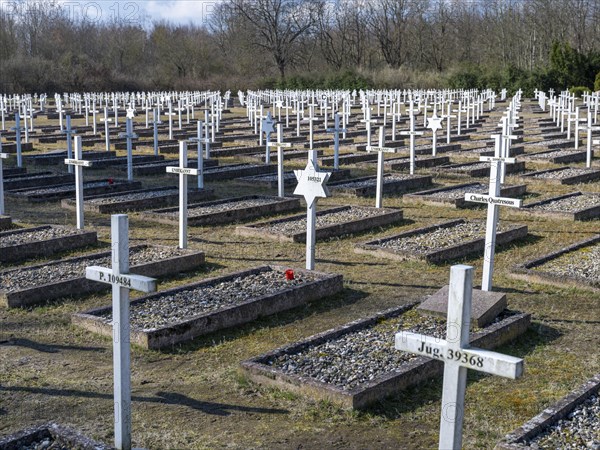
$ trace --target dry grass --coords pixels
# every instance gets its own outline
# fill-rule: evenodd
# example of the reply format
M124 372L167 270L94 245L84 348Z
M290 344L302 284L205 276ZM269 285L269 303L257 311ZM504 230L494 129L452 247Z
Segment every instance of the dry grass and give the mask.
M436 448L442 380L432 380L384 401L368 411L357 413L249 383L238 370L240 361L310 335L431 293L447 282L449 265L382 260L353 253L353 243L451 218L484 218L484 209L455 210L447 208L403 205L401 198L385 198L384 206L403 208L406 221L398 226L317 244L317 269L344 274L345 293L230 330L213 334L163 352L133 349L133 436L135 445L153 449L174 448ZM585 222L549 221L506 209L501 212L501 220L528 224L531 236L523 242L501 248L496 257L495 288L507 292L511 309L532 313L533 324L525 336L499 350L526 359L526 375L515 381L470 373L464 431L466 448L490 448L504 435L600 369L600 295L580 288L560 288L517 281L508 276L511 265L572 243L600 232L599 221ZM111 340L69 326L71 313L110 303L108 294L63 301L30 310L0 310L0 433L5 434L35 423L53 420L76 427L97 439L112 442ZM235 236L233 226L190 229L190 247L206 251L208 265L199 271L165 280L163 288L266 263L303 267L304 245L282 244ZM47 223L75 224L75 215L52 204L34 205L8 202L7 209L22 226ZM131 243L145 240L170 245L178 243L176 227L145 222L136 214L130 214ZM540 198L578 190L600 191L599 183L576 186L555 186L532 182L528 191ZM86 212L86 223L106 241L109 235L109 217ZM220 197L247 193L247 188L233 182L211 183ZM373 199L333 198L319 202L321 206L343 203L370 205ZM177 184L177 178L164 176L144 180L145 186ZM476 267L475 281L480 279L482 258L478 255L460 261ZM459 182L437 178L436 183ZM98 174L87 172L87 179Z

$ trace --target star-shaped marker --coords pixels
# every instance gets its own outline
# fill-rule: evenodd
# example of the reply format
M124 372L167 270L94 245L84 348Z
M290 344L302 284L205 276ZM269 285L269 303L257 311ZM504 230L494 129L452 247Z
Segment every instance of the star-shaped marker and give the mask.
M135 109L131 108L130 107L127 111L126 117L129 119L133 119L135 115Z
M276 130L274 128L275 122L272 116L270 111L269 111L266 118L262 120L262 131L268 135Z
M436 115L431 116L433 117L427 119L428 121L428 128L432 130L435 133L437 130L442 129L442 124L441 126L442 119Z
M303 195L308 207L312 206L316 198L325 198L330 195L326 184L332 172L322 172L317 170L314 166L313 162L309 160L305 169L303 170L294 170L294 171L298 184L294 192L294 195Z

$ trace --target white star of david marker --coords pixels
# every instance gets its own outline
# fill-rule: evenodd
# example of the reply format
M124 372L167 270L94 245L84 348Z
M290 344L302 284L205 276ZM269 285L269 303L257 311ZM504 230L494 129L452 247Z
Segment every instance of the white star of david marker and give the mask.
M130 119L133 119L135 115L135 109L127 109L127 112L126 117Z
M435 115L430 118L426 119L428 120L428 128L432 130L434 133L438 130L443 128L442 127L441 122L442 122L442 118L438 117Z
M308 207L311 207L317 197L322 198L327 198L330 194L326 184L332 172L323 172L316 170L312 161L309 161L305 169L303 170L293 170L298 181L298 184L294 192L294 195L301 195L304 197Z
M270 111L269 111L266 118L263 120L262 125L262 131L268 135L276 130L274 128L275 122L272 116Z

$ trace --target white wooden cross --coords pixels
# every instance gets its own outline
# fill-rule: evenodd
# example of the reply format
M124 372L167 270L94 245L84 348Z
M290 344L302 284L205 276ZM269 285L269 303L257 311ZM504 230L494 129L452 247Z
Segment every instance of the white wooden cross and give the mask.
M21 168L23 164L22 157L21 131L22 130L20 122L20 114L17 110L15 113L15 126L10 129L15 131L16 140L17 160L17 167Z
M275 126L276 122L272 116L270 110L266 116L261 122L261 134L264 133L265 135L266 147L265 160L265 164L270 164L270 146L271 148L270 141L270 137L271 133L275 131L274 124Z
M69 166L75 168L76 205L76 217L77 229L84 229L84 210L83 187L83 167L92 167L92 161L87 161L82 159L82 136L75 136L74 141L75 159L68 158L64 160L64 163Z
M110 151L110 139L109 124L112 120L108 115L108 107L104 107L104 117L100 119L102 120L100 121L104 121L104 126L105 142L106 152Z
M395 334L395 349L428 357L444 363L443 388L441 407L439 450L458 450L462 448L462 435L467 377L467 370L470 369L512 379L519 378L523 373L523 359L471 347L469 337L471 313L473 268L465 265L456 265L451 267L448 304L446 339L402 331Z
M504 157L500 156L501 143L502 135L491 135L495 140L495 157L480 157L480 162L491 162L490 174L489 195L470 193L465 193L465 200L477 203L483 203L488 205L486 228L484 258L482 281L482 285L481 289L484 291L491 291L492 287L497 227L499 212L498 206L505 206L519 208L522 206L522 200L518 199L506 198L500 197L501 184L500 177L502 164L508 164L516 162L514 158Z
M432 117L427 119L428 123L427 126L432 132L432 155L436 157L437 151L437 130L441 129L442 127L441 123L443 119L437 116L437 104L434 104L434 109Z
M577 127L580 128L576 130L576 146L578 141L578 133L579 129L586 130L587 132L587 141L586 164L586 168L591 168L592 158L593 154L592 149L592 144L598 145L600 141L592 141L592 131L599 131L600 127L592 127L592 114L589 108L588 113L587 126Z
M329 133L334 133L334 170L339 170L339 134L347 132L347 128L340 127L340 121L339 114L337 111L334 116L334 128L328 128L325 130Z
M277 147L277 163L278 185L278 197L285 197L284 186L284 167L283 163L284 157L283 149L286 147L291 147L292 144L288 142L283 142L283 128L281 123L277 123L277 142L272 142L268 141L267 144L268 147Z
M451 109L452 101L448 99L447 106L447 114L443 115L442 117L447 120L446 125L446 143L450 145L451 139L451 134L450 136L451 126L451 120L452 118L456 118L456 116L452 115L451 114Z
M4 196L3 173L3 161L1 160L8 158L10 154L6 153L2 153L2 147L1 134L0 136L0 216L5 214Z
M128 109L126 119L126 132L118 134L121 138L125 137L127 142L127 172L128 180L131 181L133 180L133 169L132 140L138 138L137 134L133 132L133 119L135 111L134 109Z
M416 112L413 108L413 103L414 102L410 101L410 107L409 111L410 119L410 131L403 131L399 134L404 135L408 135L410 138L410 174L413 175L415 167L415 136L419 135L423 135L423 132L419 132L415 131L415 122L414 120Z
M372 146L370 145L366 147L366 152L378 152L377 176L376 193L376 208L382 208L383 184L384 160L384 153L394 153L397 149L388 147L384 147L385 139L384 127L379 127L379 146Z
M71 120L71 116L69 113L66 117L66 128L63 132L66 134L67 150L67 158L72 160L73 156L72 142L72 136L77 133L77 130L72 129ZM73 173L73 166L69 164L68 169L68 173Z
M371 111L369 103L367 101L364 107L364 116L365 118L360 120L361 123L365 123L367 134L367 146L371 146L372 124L373 124L377 123L377 119L371 119Z
M203 128L204 126L202 121L197 121L197 138L190 138L189 141L193 142L197 142L197 156L198 160L197 165L198 171L197 186L198 190L204 189L203 166L203 160L204 158L202 149L204 144L210 145L210 140L208 137L204 138L203 135Z
M86 267L86 278L92 280L112 285L112 311L113 345L114 406L115 447L120 450L131 450L131 379L130 352L129 291L134 290L150 293L156 291L156 279L129 273L129 257L128 216L120 214L111 216L112 264L112 269L96 266Z
M160 119L160 113L158 108L154 109L153 110L153 122L152 120L153 128L153 145L154 155L157 156L159 155L159 145L158 147L159 140L158 125L162 123Z
M309 149L313 151L314 137L314 128L313 124L317 119L314 115L314 107L318 105L313 103L309 104L308 103L309 109L309 117L307 118L303 118L303 121L308 121L309 123Z
M173 116L177 114L173 112L172 107L172 103L173 102L169 101L169 111L165 114L168 116L169 130L169 140L173 140Z
M293 195L302 195L306 201L307 207L306 249L306 270L314 270L315 262L316 228L316 210L317 198L325 198L330 195L326 184L331 174L330 172L322 172L318 170L317 155L317 151L309 151L308 162L305 170L294 170L298 183Z

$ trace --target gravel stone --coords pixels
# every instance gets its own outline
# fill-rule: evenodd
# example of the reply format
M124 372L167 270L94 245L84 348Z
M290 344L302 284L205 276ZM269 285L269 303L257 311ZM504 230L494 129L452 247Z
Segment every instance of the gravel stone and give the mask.
M299 286L316 280L320 277L313 273L294 273L294 280L286 280L285 271L278 269L274 269L266 271L238 277L230 281L217 283L199 288L187 289L174 294L158 296L150 300L131 305L130 314L130 320L132 328L138 330L150 330L177 323L208 312L234 306L262 296L273 294L295 286ZM100 317L107 323L112 323L112 312L110 311Z
M188 217L199 217L205 215L238 209L248 208L252 208L275 202L272 198L254 198L256 199L251 199L227 202L205 206L188 206ZM177 218L179 215L178 211L161 213L159 213L165 217Z
M571 177L590 173L596 171L592 169L568 168L562 169L550 172L546 172L534 175L532 178L547 179L563 179Z
M49 437L50 438L45 438L35 442L32 442L20 448L22 450L69 450L69 447L63 445L58 442L53 438Z
M376 178L366 180L351 182L336 185L331 187L335 189L348 189L357 188L376 185ZM414 175L404 174L387 174L389 175L384 175L383 184L389 183L397 181L410 179L415 177Z
M549 159L563 156L572 155L576 153L579 153L579 151L569 150L556 150L550 152L538 154L534 154L524 155L526 158L537 159Z
M478 184L476 185L472 185L465 187L458 187L439 192L437 192L425 195L423 196L429 197L433 197L443 199L463 199L466 193L485 194L489 193L489 186L482 184Z
M122 202L126 201L139 200L160 197L178 194L179 190L176 188L172 189L137 193L132 193L124 195L120 195L112 197L108 197L85 200L86 203L93 204L110 204Z
M51 227L46 229L38 230L27 232L23 232L12 234L8 234L0 237L0 248L23 244L38 242L67 236L71 236L81 234L81 231L60 227Z
M596 244L563 254L541 265L534 267L533 270L545 272L562 276L575 276L600 283L600 242Z
M35 268L25 268L3 272L0 272L0 281L1 291L9 293L29 288L85 276L85 267L93 265L107 267L111 267L111 255L86 258L76 261L62 261L57 264L50 264ZM139 249L130 249L129 256L129 260L131 266L165 259L186 254L186 252L177 248L157 247L148 247Z
M600 395L593 395L568 415L566 419L561 420L545 432L541 434L528 443L532 449L563 449L600 450Z
M398 238L385 241L380 244L381 247L400 251L411 252L419 254L425 254L434 249L444 248L465 242L484 237L486 229L486 225L485 221L469 221L450 227L439 228L425 233L402 238ZM497 227L497 232L504 232L513 226L499 223Z
M30 195L40 195L44 194L66 192L75 191L75 185L73 184L71 185L61 185L53 187L34 189L25 191ZM109 185L108 181L105 180L101 181L92 181L83 183L83 188L89 188L100 187Z
M373 208L352 206L344 210L324 211L316 217L316 228L320 228L328 226L381 215L383 211ZM277 234L291 234L300 232L306 230L306 218L302 217L295 220L280 222L276 222L260 227L262 229Z
M557 200L536 206L531 209L538 211L550 211L569 212L573 212L589 208L600 205L600 194L583 194L579 195Z

